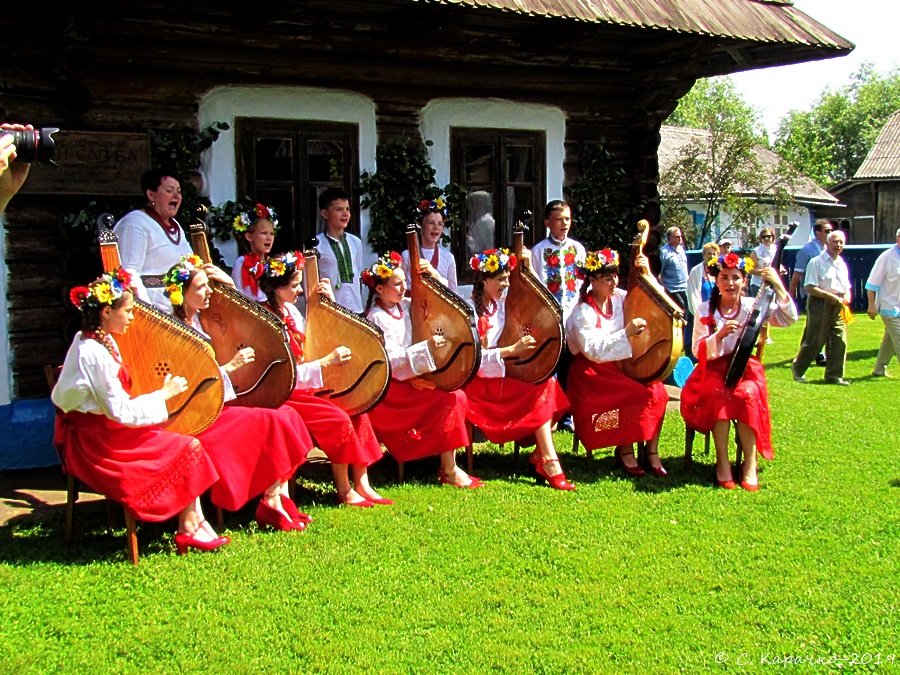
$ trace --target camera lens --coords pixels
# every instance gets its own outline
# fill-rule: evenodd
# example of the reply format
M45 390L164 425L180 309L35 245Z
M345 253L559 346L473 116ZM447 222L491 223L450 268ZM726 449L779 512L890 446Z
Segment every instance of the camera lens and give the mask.
M32 163L36 161L40 163L50 163L56 146L52 135L60 129L53 127L45 127L21 131L0 129L0 135L12 134L16 148L16 160L25 163Z

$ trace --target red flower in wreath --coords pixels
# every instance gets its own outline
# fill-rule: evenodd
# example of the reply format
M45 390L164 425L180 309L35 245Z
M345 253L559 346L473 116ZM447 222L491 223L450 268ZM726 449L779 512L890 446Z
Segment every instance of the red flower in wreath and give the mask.
M726 268L731 269L737 268L740 261L740 257L734 252L726 254L723 261Z
M255 206L255 211L257 218L266 219L270 217L268 209L266 206L258 202Z
M122 267L119 267L115 272L113 276L126 288L130 288L132 284L132 277L129 272Z
M88 296L90 292L88 287L84 286L78 286L71 289L69 295L69 299L75 308L81 308L83 302Z
M402 265L402 255L395 251L390 252L390 258L392 262L396 265Z

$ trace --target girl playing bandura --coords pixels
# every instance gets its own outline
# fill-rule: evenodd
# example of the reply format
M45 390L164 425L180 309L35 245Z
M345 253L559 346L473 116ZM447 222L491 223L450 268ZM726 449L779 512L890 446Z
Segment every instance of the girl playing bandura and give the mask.
M726 387L725 378L733 352L737 348L742 328L749 320L756 298L744 296L745 283L753 264L750 259L730 253L710 260L709 271L716 283L708 302L701 303L694 326L692 345L699 362L685 384L681 394L681 412L687 426L703 433L712 432L716 451L716 473L718 484L727 490L736 488L729 461L728 444L730 421L735 420L744 454L741 486L748 491L758 491L757 450L766 460L774 457L771 436L771 423L764 367L755 357L750 357L742 376L734 387ZM773 326L788 326L797 320L797 310L775 269L769 266L760 275L776 291L769 322Z
M536 448L529 457L539 480L545 480L554 488L560 490L574 490L575 486L566 479L553 444L551 426L570 406L555 376L537 385L505 376L504 358L522 356L536 349L535 337L525 335L512 345L499 347L498 342L505 325L506 290L509 286L509 273L518 263L516 256L502 248L487 250L472 257L469 264L476 273L472 296L477 318L477 328L483 347L480 367L477 375L464 388L469 404L468 420L482 431L490 441L497 443L527 439L534 435Z
M413 331L410 314L410 300L406 297L406 279L400 254L393 252L380 258L361 274L362 281L369 289L367 308L368 318L382 329L391 366L392 375L386 397L370 411L369 415L377 436L400 463L440 454L439 482L457 487L474 489L483 486L482 482L458 468L455 461L455 450L467 444L468 440L465 423L467 397L459 390L448 392L436 389L432 383L418 377L435 370L436 366L433 355L436 351L449 348L449 343L443 336L435 335L423 342L412 344ZM436 276L434 270L427 266L425 272Z
M112 273L103 275L87 286L77 287L70 292L70 300L83 314L82 330L75 335L50 398L60 410L54 439L67 472L113 500L121 502L134 518L144 521L162 521L178 515L178 526L175 541L178 553L183 554L190 548L205 551L213 550L229 542L229 537L220 537L203 517L199 496L219 480L219 473L202 443L196 438L164 430L159 426L168 419L166 401L185 391L188 385L183 377L167 375L160 390L133 397L130 393L131 381L113 335L127 332L132 319L134 306L130 275L121 268Z
M338 368L354 357L347 346L338 346L325 357L314 361L305 361L303 351L305 320L294 304L302 292L302 274L304 259L300 252L289 252L269 257L260 285L267 299L268 307L285 322L288 333L289 342L297 363L297 377L294 391L286 404L301 414L316 444L330 459L339 503L360 507L370 507L376 504L390 505L392 500L381 497L369 484L368 466L381 459L383 453L366 414L350 416L330 400L316 396L315 392L324 388L322 370L328 368ZM324 293L334 300L329 281L322 279L312 293ZM353 469L353 485L349 480L348 465Z
M256 519L260 527L270 526L281 531L303 530L311 520L309 516L298 511L288 494L288 483L312 447L310 436L300 416L288 407L268 408L225 406L216 421L198 436L208 449L220 473L229 475L229 480L220 482L213 487L211 497L213 502L222 508L233 511L239 509L254 496L263 493L256 510ZM198 314L208 307L212 292L206 270L219 282L230 284L231 278L214 266L204 266L200 257L194 255L185 257L165 275L165 291L172 305L174 316L203 334ZM232 359L220 367L226 390L226 401L236 397L228 374L255 359L252 346L238 351Z
M668 399L667 392L660 381L645 385L631 379L616 366L616 362L633 356L629 337L643 333L647 322L642 318L635 318L626 323L624 311L625 291L618 288L619 255L614 250L589 251L580 265L580 273L584 277L579 300L566 323L567 344L574 357L568 376L568 393L574 409L575 424L580 440L588 450L614 446L617 460L628 475L638 477L646 472L637 464L633 450L633 443L646 442L647 468L657 475L667 475L658 458L658 443ZM649 262L642 255L636 264L649 275Z

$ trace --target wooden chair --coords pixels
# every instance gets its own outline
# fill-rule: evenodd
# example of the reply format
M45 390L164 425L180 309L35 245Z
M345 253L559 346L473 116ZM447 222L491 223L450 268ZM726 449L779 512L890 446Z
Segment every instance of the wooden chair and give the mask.
M71 547L74 542L74 517L75 505L78 500L81 491L88 491L105 496L81 482L66 470L64 451L59 451L60 464L67 481L67 494L64 539L67 546ZM139 551L135 520L123 505L124 519L126 530L126 540L129 556L133 565L138 565ZM61 366L48 365L44 365L44 372L48 387L52 392L61 371ZM113 501L107 498L108 506L108 516L112 515ZM61 414L61 411L57 410L57 414Z

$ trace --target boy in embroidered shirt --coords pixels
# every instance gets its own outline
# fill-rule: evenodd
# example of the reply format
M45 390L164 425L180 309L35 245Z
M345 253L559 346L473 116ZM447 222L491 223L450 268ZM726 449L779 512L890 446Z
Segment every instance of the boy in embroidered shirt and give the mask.
M564 323L579 300L578 283L576 276L576 262L585 258L585 250L583 245L568 236L571 226L571 210L564 200L552 200L545 206L544 217L544 225L549 231L549 236L534 246L531 257L531 267L537 277L559 301L563 309Z
M568 236L572 223L570 206L564 201L556 199L547 203L544 210L544 225L549 233L548 237L534 246L531 255L531 268L539 280L543 283L559 302L563 311L563 327L579 300L579 282L576 276L576 266L585 259L586 253L584 246ZM571 360L571 355L568 349L564 349L555 375L564 391L567 387L567 375ZM566 413L559 423L559 428L570 431L574 429L571 413Z
M363 256L361 239L345 231L351 219L351 212L349 198L343 188L331 187L323 191L318 200L320 215L325 224L324 232L318 235L317 249L320 253L319 268L321 278L328 278L331 282L336 302L359 314L363 309L359 280Z

